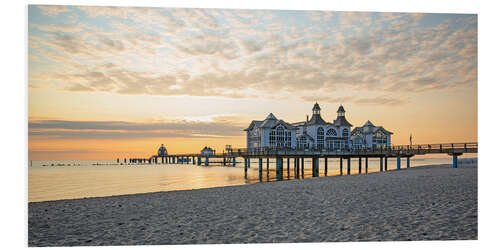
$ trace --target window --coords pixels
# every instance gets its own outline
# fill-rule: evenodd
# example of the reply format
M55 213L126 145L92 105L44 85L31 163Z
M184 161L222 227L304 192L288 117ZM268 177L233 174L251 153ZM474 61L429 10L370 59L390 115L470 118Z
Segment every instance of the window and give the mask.
M306 136L302 136L298 138L298 148L301 149L305 149L309 148L309 144L307 139Z
M342 132L342 137L346 138L347 136L348 138L348 130L344 128Z
M324 146L324 132L323 128L319 127L317 131L317 143L316 141L317 147L318 149L322 149Z
M284 127L280 125L271 131L270 135L270 139L269 142L271 147L291 147L291 131L287 131Z

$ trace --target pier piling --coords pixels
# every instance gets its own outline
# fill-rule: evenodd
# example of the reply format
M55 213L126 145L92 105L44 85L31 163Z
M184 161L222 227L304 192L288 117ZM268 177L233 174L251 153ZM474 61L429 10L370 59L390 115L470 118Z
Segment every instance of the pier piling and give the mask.
M388 157L385 157L384 161L385 161L384 167L384 171L387 171L388 169Z
M363 158L359 157L359 165L358 174L361 174L362 170L362 159Z
M295 157L294 164L295 162L294 167L296 168L292 169L295 171L295 178L299 178L299 167L300 169L299 162L299 158L297 157Z
M290 159L291 158L287 157L287 178L291 177L290 176Z
M327 176L328 166L328 157L325 157L325 176Z
M313 177L318 177L319 175L319 157L313 157L312 160L312 173Z
M341 157L339 158L340 166L340 175L343 175L343 158Z
M301 175L303 179L304 177L304 157L302 157L301 160Z
M397 170L400 170L401 166L401 160L399 154L397 157Z
M244 167L245 180L247 178L247 174L248 162L249 159L248 158L244 158L244 164L245 162Z
M276 160L276 179L279 181L281 181L283 176L283 158L279 157L277 157Z
M383 172L383 157L380 157L380 172Z
M368 172L368 157L366 157L365 160L365 174L369 173Z
M347 157L347 175L350 175L351 171L350 172L351 168L351 158L349 157Z
M262 181L262 158L259 158L259 180Z
M407 157L407 168L410 168L410 157Z
M267 158L266 161L266 166L267 176L269 179L269 158Z

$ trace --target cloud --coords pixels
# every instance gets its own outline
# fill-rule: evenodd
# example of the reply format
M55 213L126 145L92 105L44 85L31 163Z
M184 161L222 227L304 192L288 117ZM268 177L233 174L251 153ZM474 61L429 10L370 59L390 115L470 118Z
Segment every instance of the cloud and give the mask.
M70 11L66 6L62 5L36 5L42 12L45 15L51 17L55 17L59 15L61 13L69 12Z
M120 121L79 121L57 120L39 120L29 121L28 128L30 137L39 137L63 139L120 139L143 138L205 138L235 136L240 136L245 126L234 123L230 116L225 118L217 118L212 122L169 121L144 123Z
M341 96L337 97L318 95L310 95L305 97L304 95L303 100L310 102L323 102L339 104L340 103L349 103L361 105L376 105L385 106L404 105L410 101L407 99L391 97L392 96L384 96L382 95L370 97L348 96Z
M85 23L78 26L58 26L30 23L30 27L47 32L42 36L30 35L30 53L37 53L29 60L36 63L52 62L54 70L30 72L30 86L68 91L97 91L124 94L218 96L241 98L258 96L269 98L286 95L299 99L308 98L306 92L312 90L325 93L347 90L360 92L360 96L371 96L382 97L379 101L368 99L354 99L360 104L385 105L398 102L389 97L396 94L405 95L409 92L422 92L457 88L477 84L477 15L466 15L432 26L420 26L424 14L351 12L306 12L305 16L314 22L313 26L304 28L286 22L296 17L272 11L103 7L82 6L82 10L91 18L106 17L112 29L97 28Z

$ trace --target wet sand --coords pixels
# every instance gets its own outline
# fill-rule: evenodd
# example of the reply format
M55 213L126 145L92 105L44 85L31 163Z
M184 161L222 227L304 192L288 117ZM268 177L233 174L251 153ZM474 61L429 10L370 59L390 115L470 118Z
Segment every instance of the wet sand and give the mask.
M454 170L449 165L418 167L396 171L346 176L327 177L185 191L177 191L95 198L28 203L28 246L120 245L185 244L308 242L438 240L477 240L477 164L463 164Z

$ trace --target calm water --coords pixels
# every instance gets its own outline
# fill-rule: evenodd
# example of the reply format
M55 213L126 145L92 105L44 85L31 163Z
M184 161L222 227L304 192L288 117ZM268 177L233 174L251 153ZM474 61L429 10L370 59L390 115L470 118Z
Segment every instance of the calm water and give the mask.
M246 179L244 175L243 159L237 159L239 163L234 167L212 166L197 166L190 164L171 164L119 165L114 161L33 161L28 168L28 202L95 197L164 191L183 190L251 184L259 182L258 167L258 160L253 158ZM411 167L426 165L439 164L451 164L451 158L444 158L411 159ZM263 159L263 181L276 181L274 160L270 159L269 174L267 174L266 160ZM339 175L339 159L328 159L328 176ZM286 158L284 159L283 180L298 178L294 175L293 166L293 159L290 160L290 170L288 175ZM380 159L371 159L369 163L369 172L379 172ZM304 178L311 178L311 159L305 159L305 165ZM358 159L353 158L351 162L351 174L358 174ZM388 169L396 169L396 159L388 159ZM320 176L325 176L324 159L320 159ZM406 168L406 158L401 158L401 168ZM343 169L345 175L347 172L347 161L344 160ZM365 163L363 158L362 163L362 173L365 173Z

